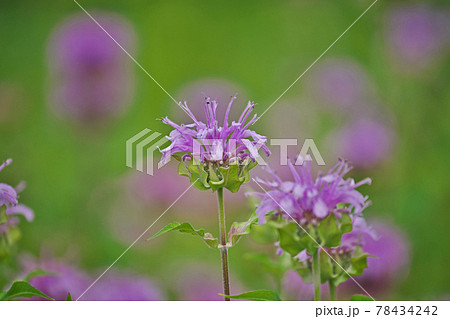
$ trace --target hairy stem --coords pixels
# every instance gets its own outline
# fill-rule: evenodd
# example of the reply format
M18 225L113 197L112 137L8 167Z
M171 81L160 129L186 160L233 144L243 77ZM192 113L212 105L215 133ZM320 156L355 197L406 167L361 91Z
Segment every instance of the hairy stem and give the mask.
M316 250L312 257L313 257L313 266L312 264L313 270L314 293L314 300L316 301L320 301L321 297L320 288L321 282L320 267L319 250Z
M230 284L229 280L228 259L228 254L226 245L227 243L226 234L225 213L224 209L223 192L223 188L219 188L217 191L218 196L219 216L220 243L221 256L222 264L222 273L224 292L225 295L230 295ZM230 298L225 297L225 301L230 301Z

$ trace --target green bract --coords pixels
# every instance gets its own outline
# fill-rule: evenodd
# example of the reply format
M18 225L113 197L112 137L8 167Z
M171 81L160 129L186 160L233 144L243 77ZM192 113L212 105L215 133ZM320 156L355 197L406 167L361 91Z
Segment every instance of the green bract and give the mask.
M267 223L277 230L280 244L280 248L287 252L293 257L297 256L297 254L306 249L309 254L311 254L319 248L319 246L330 248L339 246L341 243L342 235L352 231L352 221L349 215L343 213L342 218L338 219L332 214L322 220L316 225L310 225L301 227L294 221L287 223L284 221L270 221Z
M275 218L269 218L266 227L270 227L277 231L278 237L279 247L284 251L284 255L290 256L292 262L291 267L302 276L305 282L312 283L312 259L307 259L301 262L297 258L299 253L305 251L311 256L321 248L320 251L320 266L321 282L324 283L328 281L332 282L336 286L346 281L351 276L360 276L367 267L367 258L372 257L362 251L361 245L356 245L353 252L341 254L337 252L342 243L342 238L345 233L349 233L353 230L352 219L348 214L344 214L339 218L335 217L334 213L330 215L322 220L317 224L312 224L301 226L295 221L288 222L279 216ZM332 258L326 253L332 254ZM344 268L343 270L336 262Z
M348 257L344 257L335 255L333 257L336 261L331 260L327 254L322 251L320 258L321 278L321 282L324 283L328 281L333 282L334 286L337 286L346 281L350 276L354 277L361 276L365 268L367 268L367 258L372 256L364 252L360 246L356 246L354 253ZM342 268L337 265L336 266L336 262L343 267Z
M248 183L250 179L249 171L258 164L247 158L241 162L235 162L227 164L222 164L215 162L201 163L195 159L192 159L188 162L181 161L178 167L178 171L179 175L189 177L192 184L199 190L209 190L215 191L221 188L225 188L234 193L238 192L241 186L242 185Z

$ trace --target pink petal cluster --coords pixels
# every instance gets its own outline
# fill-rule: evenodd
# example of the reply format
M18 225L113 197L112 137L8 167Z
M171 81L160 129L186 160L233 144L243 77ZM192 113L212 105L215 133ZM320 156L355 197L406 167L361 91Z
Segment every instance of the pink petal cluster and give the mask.
M192 159L196 143L200 143L202 145L199 156L202 163L211 162L225 164L236 161L240 162L245 159L249 158L255 161L255 156L249 148L249 144L257 149L260 148L269 156L270 152L266 146L267 138L249 129L250 125L257 121L257 117L256 113L247 123L247 121L255 106L254 102L249 101L246 107L237 121L233 121L230 126L228 119L232 103L236 98L234 95L229 102L222 125L219 124L216 113L218 107L218 103L215 99L205 98L204 109L206 116L206 123L197 119L185 102L184 104L180 103L180 107L190 116L194 123L185 125L183 124L179 125L167 118L162 119L162 122L171 126L175 129L170 133L169 138L172 142L170 146L160 151L163 155L161 161L166 164L172 155L181 154L184 161L188 158Z
M310 162L307 161L302 165L297 168L290 162L288 163L294 179L293 181L284 181L274 172L269 170L273 178L272 182L258 179L259 183L264 185L270 189L266 192L260 193L249 193L249 195L256 195L262 197L261 201L256 210L260 224L265 222L264 217L269 213L274 211L283 215L288 219L294 218L298 223L303 224L313 223L326 217L330 214L334 214L339 217L343 214L351 214L358 217L369 204L367 196L364 196L355 189L362 185L371 183L371 179L367 178L357 183L352 178L344 179L344 175L351 170L350 164L343 160L339 160L339 162L329 170L327 174L317 176L315 179L312 175Z
M22 184L15 188L5 183L0 183L0 208L4 206L6 207L6 215L8 216L8 220L4 224L0 225L0 234L7 231L8 227L13 226L19 223L19 219L14 215L23 215L27 221L31 222L34 218L34 213L31 209L24 205L19 204L18 200L19 196L18 194L23 187ZM1 172L4 168L12 163L12 159L8 159L0 165L0 170Z

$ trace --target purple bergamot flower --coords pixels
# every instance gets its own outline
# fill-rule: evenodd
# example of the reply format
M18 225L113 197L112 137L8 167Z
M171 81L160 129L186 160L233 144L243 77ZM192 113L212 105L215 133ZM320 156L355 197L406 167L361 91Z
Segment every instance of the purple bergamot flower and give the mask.
M186 101L190 108L193 114L195 114L197 119L205 123L207 118L203 110L204 109L203 104L205 97L210 97L217 101L227 101L235 92L239 92L240 99L245 98L245 92L243 95L243 89L238 85L224 78L206 78L202 78L186 84L177 91L176 98L180 96L180 100ZM171 110L170 115L174 120L182 122L188 118L187 114L183 112L179 112L179 108L175 106ZM219 118L223 118L225 116L226 108L218 108L216 114ZM238 116L238 110L235 108L230 111L229 117L234 118Z
M254 102L249 101L237 122L233 121L230 126L228 119L232 104L236 97L234 95L228 104L223 123L219 123L216 113L218 106L217 101L209 98L205 98L204 107L206 118L206 123L197 119L185 102L179 104L195 123L178 125L166 117L162 119L163 123L170 125L175 129L168 135L172 145L160 151L163 153L161 161L164 165L173 156L181 161L179 169L180 175L190 176L192 182L198 180L199 182L193 184L200 189L216 189L224 187L233 192L237 192L242 184L249 181L248 170L255 166L259 147L267 156L271 154L266 145L267 138L248 128L257 120L257 114L248 120L255 106Z
M22 215L27 221L31 222L34 218L34 213L31 209L24 205L19 204L18 200L20 191L24 189L24 183L20 184L15 188L5 183L0 183L0 216L1 220L5 217L4 223L0 223L0 234L6 234L10 228L16 226L19 222L17 215ZM1 172L4 168L12 163L12 159L8 159L0 165L0 170ZM3 214L7 216L1 216Z
M371 183L371 179L367 178L357 183L352 178L344 179L344 175L351 170L350 166L345 160L340 160L324 175L319 174L315 179L312 175L310 161L306 161L297 169L292 162L288 162L294 181L284 181L279 178L276 173L268 169L274 180L268 181L257 179L258 183L262 184L270 189L266 192L249 193L249 195L256 195L261 197L261 201L256 210L260 223L265 223L265 216L269 213L274 212L282 214L288 221L292 218L301 225L316 223L333 213L338 218L343 214L359 216L369 204L368 198L355 189L362 185Z

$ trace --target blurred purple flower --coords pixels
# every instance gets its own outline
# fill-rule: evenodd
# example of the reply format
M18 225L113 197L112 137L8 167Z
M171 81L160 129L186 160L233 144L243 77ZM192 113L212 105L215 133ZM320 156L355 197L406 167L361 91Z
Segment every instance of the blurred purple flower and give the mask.
M1 183L0 186L0 207L4 205L6 208L10 208L16 206L18 203L16 190L14 188L7 184ZM12 163L12 159L9 159L5 161L0 165L0 170L1 172L4 168Z
M310 301L314 300L314 285L306 283L298 273L292 270L288 270L285 275L282 281L282 300L306 301ZM322 284L322 291L326 291L325 290Z
M19 184L16 188L4 183L0 183L0 210L4 205L6 215L8 218L5 223L0 225L0 234L7 232L8 228L14 226L18 224L19 220L15 215L20 215L24 216L27 221L31 222L34 218L34 213L31 209L24 205L18 203L18 194L24 187L24 183ZM0 164L0 172L7 166L11 164L13 160L9 159Z
M406 276L410 260L409 245L407 238L402 231L393 225L385 222L375 221L371 221L372 230L378 235L376 239L369 233L361 234L364 241L364 252L375 256L375 258L368 258L368 268L364 271L363 275L357 278L357 281L367 290L372 294L383 297L391 289L403 278ZM359 288L350 280L341 286L342 293L349 294L356 292Z
M309 85L315 99L329 106L333 106L345 110L359 108L364 104L370 94L371 84L363 68L356 63L350 60L343 60L332 59L321 64L315 71L311 78Z
M130 198L146 206L160 207L165 210L179 196L188 188L190 184L188 180L183 179L179 180L178 174L175 166L174 169L159 170L152 176L144 174L133 174L128 177L126 181L126 189ZM193 193L189 196L180 199L179 203L183 211L189 211L193 214L203 211L209 211L211 206L215 204L214 196L204 196L200 193Z
M201 162L205 163L209 162L222 164L236 161L241 162L249 158L255 160L254 156L243 141L246 141L253 146L261 145L260 148L269 156L270 152L265 144L267 142L267 138L249 129L249 126L257 120L256 113L247 123L247 121L255 106L254 102L249 101L237 122L233 121L230 126L228 119L232 103L236 97L231 97L223 122L223 126L220 126L216 112L218 105L217 101L209 98L205 98L204 109L207 119L206 124L196 118L185 102L179 104L190 116L194 123L186 125L183 124L179 125L170 120L166 117L162 121L175 129L170 133L169 138L172 142L170 146L160 151L163 153L161 162L166 164L171 156L178 153L183 154L183 160L187 158L193 158L195 140L199 139L204 139L210 141L209 145L205 142L200 141L203 145L204 152L200 153ZM235 143L228 143L232 141Z
M298 169L290 162L288 162L294 181L282 181L275 172L271 172L273 180L269 181L258 179L258 182L266 186L270 189L267 193L249 193L249 195L256 195L261 197L261 201L256 210L260 223L264 223L266 214L275 211L280 213L288 219L294 218L299 223L305 225L324 218L330 214L334 214L338 217L342 214L353 214L358 217L369 204L368 199L355 189L364 184L370 184L371 180L367 178L356 184L353 179L344 179L344 175L352 169L347 162L340 160L337 164L330 169L326 175L320 175L314 179L311 173L311 166L310 161L305 161Z
M379 236L374 229L372 225L369 226L364 218L360 217L355 217L352 223L352 231L348 233L343 234L342 238L342 242L340 247L351 248L355 247L356 245L360 245L366 247L366 240L370 238L371 242L378 240Z
M94 209L98 208L99 197L108 206L104 208L111 213L105 216L115 237L122 242L128 245L132 242L142 233L153 218L157 218L162 213L190 186L189 179L180 179L174 162L169 162L167 169L156 170L152 176L138 172L131 172L113 182L109 181L98 187L89 205ZM188 196L182 196L170 210L175 217L184 219L188 216L192 223L200 222L208 224L218 218L215 214L211 214L211 207L217 206L217 197L211 192L190 192ZM229 213L247 206L247 200L243 192L232 194L224 193ZM135 246L148 250L148 244L140 241ZM160 241L158 237L152 241L152 248ZM127 210L127 214L122 213Z
M49 63L51 74L51 95L52 103L59 112L72 117L80 121L95 121L116 114L130 103L132 95L132 82L130 61L115 42L95 23L82 13L69 18L58 27L51 39L49 50ZM110 35L126 49L132 52L134 45L134 33L128 23L118 16L110 14L100 14L95 18Z
M57 261L47 256L38 261L30 256L25 256L22 261L25 275L35 270L42 270L49 273L42 275L32 277L29 282L33 286L56 300L66 300L68 293L70 293L73 300L77 299L92 282L92 280L83 272L74 267L67 264L61 261ZM47 300L39 297L33 297L32 300Z
M341 129L333 132L330 135L333 152L335 156L347 158L354 166L360 168L371 168L385 161L390 155L394 141L395 136L392 129L378 121L367 118L361 118Z
M440 54L444 51L448 50L449 41L448 40L450 31L448 20L450 12L422 4L414 4L404 3L392 6L388 12L386 20L386 27L387 39L390 50L397 63L410 70L416 70L427 66Z
M105 209L110 211L107 221L115 237L127 245L134 241L145 229L151 221L163 213L190 185L188 179L179 179L176 166L166 169L156 170L153 176L148 175L137 172L131 172L114 183L108 182L99 189L91 204L94 207L98 207L98 198L102 197L104 202L108 205ZM184 219L188 214L191 222L199 221L204 222L216 220L217 216L211 213L211 207L216 205L216 199L213 193L205 192L193 192L188 196L182 196L171 209L172 214ZM148 250L148 244L140 241L135 246ZM154 247L160 241L156 238L151 246ZM166 165L173 166L173 162ZM127 214L122 213L127 210Z
M218 293L223 293L223 289L220 277L211 272L209 267L205 265L196 263L195 265L185 266L181 272L177 275L176 288L180 300L195 301L221 301L224 299ZM239 282L235 279L233 279L233 284L231 288L231 293L234 294L239 293L241 290Z
M84 291L93 283L95 278L88 275L82 271L62 261L58 261L47 255L43 257L38 261L34 258L30 256L24 256L22 260L24 276L36 270L42 270L46 272L45 274L32 277L29 282L38 289L56 300L66 300L68 293L70 293L73 300L79 298ZM161 293L157 287L146 277L120 273L116 271L108 273L103 277L82 296L81 300L109 300L113 301L126 300L162 300ZM37 297L32 300L46 300Z
M149 301L162 300L163 298L161 292L157 286L146 277L115 272L111 272L103 277L94 285L86 293L80 300L107 301Z

